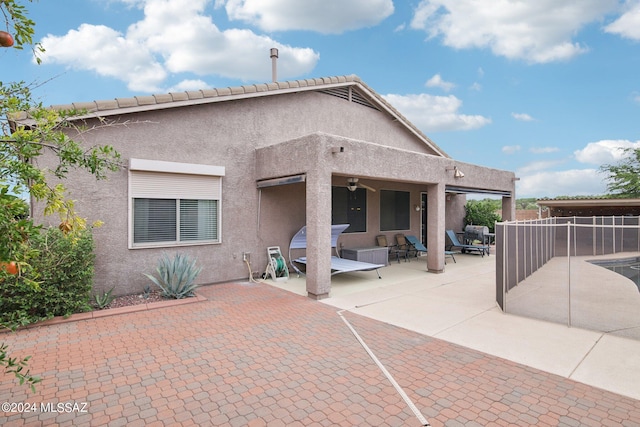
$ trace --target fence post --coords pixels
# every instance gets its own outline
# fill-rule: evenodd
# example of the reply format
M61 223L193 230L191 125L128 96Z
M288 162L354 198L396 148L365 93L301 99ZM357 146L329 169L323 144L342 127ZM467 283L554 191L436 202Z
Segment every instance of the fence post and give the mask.
M503 303L502 310L504 315L507 311L507 292L508 280L507 273L508 275L507 254L508 252L507 247L507 238L508 226L506 222L502 222L502 256L503 280L502 293L503 291L502 302Z
M570 253L571 241L571 221L567 221L567 252L568 266L567 264L568 272L568 327L571 327L571 257Z
M515 251L516 255L515 264L515 272L516 282L518 285L520 281L519 268L520 251L519 240L519 231L518 222L516 219L515 224L515 229L514 227L515 236Z
M618 253L616 251L616 231L615 216L612 216L612 254Z
M625 218L623 215L621 218L621 224L620 247L620 252L624 252L624 248L625 226Z
M591 255L595 256L597 253L597 235L596 218L594 215L592 218L592 240L593 240L592 244L593 254Z

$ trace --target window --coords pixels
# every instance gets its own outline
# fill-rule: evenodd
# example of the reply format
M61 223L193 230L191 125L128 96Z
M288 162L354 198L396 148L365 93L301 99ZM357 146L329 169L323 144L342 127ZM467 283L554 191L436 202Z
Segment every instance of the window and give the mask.
M157 247L196 244L220 243L220 216L221 178L224 174L224 168L210 166L131 159L130 168L130 183L131 223L130 248L147 247Z
M401 191L381 190L380 197L380 231L402 230L406 230L410 228L410 193Z
M157 199L133 198L134 217L133 238L133 244L163 242L175 242L218 241L217 212L218 200Z
M177 223L176 221L177 217L176 211L177 201L172 199L158 199L134 198L133 201L133 240L134 244L139 243L165 242L176 241Z
M366 189L358 188L354 191L350 191L345 187L332 187L332 224L350 224L350 227L345 230L345 233L360 232L366 232L367 203L367 196Z

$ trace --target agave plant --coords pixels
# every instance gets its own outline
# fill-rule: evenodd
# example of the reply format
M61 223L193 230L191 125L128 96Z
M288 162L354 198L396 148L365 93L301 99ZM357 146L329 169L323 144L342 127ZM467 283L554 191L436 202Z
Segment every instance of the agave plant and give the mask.
M196 267L196 259L192 259L185 254L177 253L173 259L165 253L160 257L156 270L159 277L144 273L151 281L161 289L164 297L179 299L195 295L193 294L198 285L193 283L201 271L202 267Z
M107 308L115 298L112 294L115 288L111 288L110 290L101 294L97 294L94 296L95 304L100 310Z

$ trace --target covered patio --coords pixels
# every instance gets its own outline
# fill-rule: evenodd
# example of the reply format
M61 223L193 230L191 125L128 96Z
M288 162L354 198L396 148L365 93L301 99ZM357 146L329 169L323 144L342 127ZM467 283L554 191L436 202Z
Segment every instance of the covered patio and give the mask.
M403 191L410 194L411 223L408 229L389 230L388 237L397 232L421 236L426 247L433 248L423 259L423 269L432 273L442 273L445 269L445 229L462 229L467 193L487 193L502 196L503 218L515 218L515 177L514 173L455 161L451 158L432 155L321 133L316 133L304 137L256 149L256 168L257 186L260 192L258 222L262 240L266 242L277 242L281 248L288 248L289 239L301 226L306 225L308 243L307 256L306 296L316 299L323 299L334 295L332 288L340 285L340 277L331 277L331 226L334 222L332 186L346 187L349 178L353 177L372 185L378 190ZM374 201L366 215L366 227L363 232L350 234L343 239L344 247L375 246L375 236L382 232L379 196L367 193Z

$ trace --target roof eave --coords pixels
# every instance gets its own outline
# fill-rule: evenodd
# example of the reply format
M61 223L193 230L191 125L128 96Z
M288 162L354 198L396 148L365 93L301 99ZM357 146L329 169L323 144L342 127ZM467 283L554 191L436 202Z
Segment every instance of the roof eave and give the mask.
M355 75L342 76L268 83L224 88L182 92L127 98L118 98L111 100L76 103L64 105L54 105L50 107L59 110L74 110L87 112L67 119L78 121L90 119L102 118L191 106L263 97L272 95L305 92L352 86L356 86L382 111L388 114L439 156L449 158L451 157L447 154L390 104ZM13 121L26 125L30 125L34 122L25 115Z

